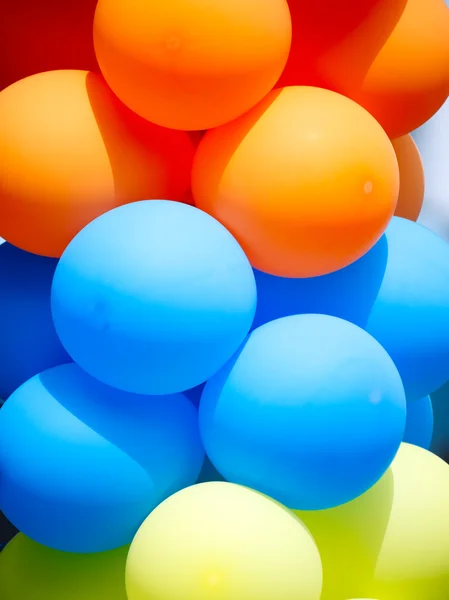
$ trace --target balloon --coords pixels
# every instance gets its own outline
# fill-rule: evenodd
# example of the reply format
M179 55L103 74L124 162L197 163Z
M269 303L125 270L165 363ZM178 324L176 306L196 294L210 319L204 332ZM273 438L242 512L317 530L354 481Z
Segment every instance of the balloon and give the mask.
M404 437L404 442L416 445L428 450L431 446L434 420L431 398L428 396L408 403L407 408L407 416L406 427Z
M196 205L221 221L237 238L255 268L273 275L288 277L310 277L326 274L345 267L362 256L378 241L394 212L399 188L399 174L397 160L391 143L380 126L366 111L342 96L319 88L293 87L271 92L263 102L236 121L207 133L201 142L195 157L192 176L192 189Z
M444 103L449 93L449 13L443 0L365 0L355 3L351 0L322 0L318 3L307 0L289 0L293 29L291 50L286 67L277 85L281 87L289 85L311 85L330 89L348 96L363 106L380 122L391 138L396 138L411 132L430 118Z
M68 3L57 0L2 0L2 19L0 23L0 55L3 59L0 75L0 90L23 78L45 71L61 69L75 69L98 70L95 56L92 37L92 23L94 15L96 0L80 0Z
M410 135L406 135L391 141L392 143L398 160L400 177L400 187L398 201L395 212L396 216L406 218L413 221L417 221L422 207L424 196L424 170L418 148Z
M193 207L169 201L144 201L121 207L103 215L85 228L70 244L60 261L54 277L52 296L52 310L57 332L70 355L84 370L105 383L131 392L153 394L169 394L189 389L205 381L222 367L238 348L250 329L256 307L256 288L252 270L241 248L229 232L213 218Z
M414 445L402 444L392 466L378 483L365 494L352 502L340 507L325 511L296 513L309 529L317 543L322 558L324 575L322 600L355 596L388 600L446 600L449 581L449 465L433 454Z
M347 90L348 95L368 110L380 122L391 138L399 137L414 130L433 116L445 102L449 94L449 12L443 0L407 0L400 18L390 35L369 66L359 86ZM352 46L352 52L357 53L356 49Z
M20 533L9 543L0 555L0 577L2 588L2 600L98 600L103 597L112 600L126 600L125 581L125 565L128 547L122 548L105 553L83 554L74 554L53 550L36 543Z
M0 234L12 244L30 252L58 258L77 232L99 215L117 206L137 200L163 197L180 201L188 188L194 148L188 134L161 129L139 118L119 102L109 89L100 75L83 71L54 71L33 76L16 83L0 93L0 179L2 183L0 194Z
M206 455L203 465L202 469L198 478L197 483L203 483L213 481L225 481L223 477L216 469L207 456Z
M405 7L407 0L361 0L356 3L351 0L322 0L318 3L310 0L288 0L292 22L292 43L288 60L278 84L282 87L293 85L306 85L325 87L331 82L335 87L349 82L360 81L371 63L392 31Z
M203 390L204 390L205 382L201 384L184 392L184 394L197 408L199 404Z
M6 398L25 381L44 370L70 361L55 332L50 309L50 294L52 281L57 262L56 260L29 254L4 242L0 248L0 396Z
M435 116L412 135L418 147L422 157L426 178L426 187L423 207L418 222L436 233L449 243L449 178L447 174L449 170L449 99Z
M204 452L200 441L196 409L183 395L148 397L127 393L105 386L83 372L74 363L51 369L31 379L12 394L0 411L0 508L6 516L20 531L40 543L58 550L84 553L105 551L130 543L139 526L154 507L171 494L197 480L204 458Z
M326 508L347 502L364 492L378 480L390 465L403 438L406 416L405 396L399 375L392 361L383 348L363 330L346 321L325 315L298 315L271 322L252 332L243 348L218 374L207 383L200 404L200 431L207 455L226 480L254 488L290 507L311 510Z
M425 227L395 216L385 233L388 247L388 258L383 279L365 329L382 344L394 361L399 371L409 400L418 399L438 389L449 377L449 245Z
M94 20L94 44L99 65L108 83L120 99L134 111L151 122L176 129L202 130L221 125L241 115L257 103L272 89L286 64L291 42L291 21L287 0L216 0L212 3L200 3L193 0L135 0L131 3L120 0L99 0Z
M258 296L256 313L253 324L253 329L268 322L279 318L298 314L311 313L327 314L347 320L364 327L369 316L372 305L375 300L384 275L388 254L386 239L384 235L379 242L364 256L354 263L345 268L330 274L311 278L286 278L269 275L260 271L254 270Z
M126 588L129 600L178 600L182 598L196 600L228 599L243 600L319 600L321 591L321 562L314 541L299 519L280 505L252 490L221 481L193 486L175 494L158 507L142 525L132 543L126 567Z

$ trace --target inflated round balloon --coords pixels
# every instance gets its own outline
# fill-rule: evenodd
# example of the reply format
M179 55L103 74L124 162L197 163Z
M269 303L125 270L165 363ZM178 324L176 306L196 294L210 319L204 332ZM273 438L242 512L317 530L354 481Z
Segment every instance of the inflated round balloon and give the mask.
M92 24L97 0L79 0L69 3L58 0L3 0L0 42L0 56L2 56L2 66L0 74L0 90L25 77L45 71L60 69L81 69L94 70L98 69L94 51L92 36Z
M436 233L449 243L449 178L447 174L449 170L449 114L449 99L436 115L413 134L414 139L418 146L424 166L426 181L424 202L418 222Z
M53 276L57 264L56 260L27 253L4 242L0 248L0 396L6 398L25 381L44 370L70 361L55 332L50 309L50 295Z
M192 178L192 189L196 205L218 219L236 236L255 268L273 275L289 277L310 277L326 274L345 267L362 256L378 241L394 212L399 191L399 169L392 144L378 123L363 109L347 98L323 89L303 87L292 87L273 91L255 108L234 122L206 133L195 156Z
M416 445L426 449L430 449L432 441L434 419L432 403L430 395L423 398L409 402L407 406L407 416L406 427L404 435L404 442Z
M406 402L400 377L392 361L383 348L362 329L341 319L324 315L298 315L273 321L253 331L241 351L213 378L207 383L200 402L200 430L207 454L214 465L226 480L252 487L290 507L311 510L326 508L347 502L364 492L378 480L390 465L403 438L406 416Z
M52 548L70 552L102 552L130 543L139 526L155 506L171 494L196 481L203 463L204 453L199 436L197 412L190 401L182 395L152 397L126 393L104 385L89 376L72 363L51 369L31 379L12 394L0 411L0 509L19 530L36 541Z
M99 215L115 207L132 201L164 197L173 200L182 200L189 184L194 147L187 133L167 130L148 123L127 109L112 93L100 75L83 71L54 71L36 75L19 81L0 93L0 181L0 234L12 244L30 252L47 256L58 257L78 231Z
M395 362L403 381L408 400L418 399L436 390L449 379L449 244L426 228L408 220L394 217L386 232L386 239L388 247L388 258L383 279L366 326L367 331L381 343Z
M118 0L99 0L95 16L94 33L95 50L100 67L108 83L120 99L138 114L152 122L177 129L199 130L219 126L239 116L256 104L272 89L286 64L291 42L291 18L286 0L216 0L212 3L189 0L135 0L129 3Z
M132 542L126 566L126 588L129 600L177 600L181 598L200 600L224 599L249 600L320 600L322 577L320 558L313 539L300 520L282 506L250 489L223 482L211 482L187 488L166 500L146 519Z
M295 85L309 85L324 87L335 80L340 84L349 81L360 80L369 65L393 29L403 10L407 0L361 0L357 2L350 0L322 0L318 3L310 0L288 0L292 22L292 42L288 60L278 84L282 86ZM352 51L355 45L357 52Z
M278 86L295 85L313 85L330 89L348 96L369 110L393 139L411 132L431 117L445 101L449 92L449 12L443 0L365 0L355 3L351 0L323 0L317 3L306 0L289 0L293 31L291 52Z
M403 11L392 32L367 68L363 80L352 86L349 79L348 95L366 108L381 124L392 138L398 137L414 130L431 118L445 102L449 94L449 11L444 0L402 0L397 6L402 5ZM351 51L357 55L358 48L353 45Z
M256 289L253 272L243 251L229 232L217 221L198 209L180 203L164 201L143 201L121 207L101 216L83 230L68 247L60 261L54 277L52 296L52 310L57 332L69 354L84 370L105 383L132 392L152 394L167 394L189 389L205 381L222 367L238 348L250 329L256 307Z
M406 135L392 141L398 161L400 177L400 187L398 201L395 212L396 216L406 218L413 221L417 221L423 204L425 186L424 171L419 151L413 139L410 135Z
M365 326L385 272L388 253L385 236L366 254L356 262L343 269L327 275L309 278L286 278L269 275L260 271L254 270L257 288L257 306L253 329L275 319L298 314L311 313L326 314L344 319L361 326ZM190 393L193 399L199 394L193 389Z
M111 600L126 600L125 579L125 568L128 546L108 552L88 554L75 554L57 551L41 545L19 533L6 547L0 555L0 577L2 588L2 600L75 600L76 598L86 600L97 600L104 598Z
M321 600L332 600L345 597L378 598L382 600L446 600L449 586L449 465L435 455L414 445L402 444L400 449L391 467L377 485L359 498L343 506L325 511L305 511L296 513L309 529L317 543L323 563L323 594Z

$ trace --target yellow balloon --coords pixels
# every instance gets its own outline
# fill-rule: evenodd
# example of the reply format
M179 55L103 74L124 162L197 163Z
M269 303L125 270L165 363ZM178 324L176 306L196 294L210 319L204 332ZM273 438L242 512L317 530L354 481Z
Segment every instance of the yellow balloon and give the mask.
M156 508L142 525L131 545L126 568L126 589L130 600L319 600L322 586L322 569L319 553L310 534L298 518L278 503L248 488L225 482L208 482L187 488L170 497Z
M313 512L295 511L314 536L321 554L324 575L322 600L334 600L338 598L380 598L384 600L447 600L449 596L449 465L429 451L403 443L391 467L380 481L364 495L345 505L329 510Z
M125 567L128 548L126 547L108 552L88 554L73 554L50 549L33 541L22 534L17 534L0 554L0 599L5 600L102 600L126 600L125 581Z

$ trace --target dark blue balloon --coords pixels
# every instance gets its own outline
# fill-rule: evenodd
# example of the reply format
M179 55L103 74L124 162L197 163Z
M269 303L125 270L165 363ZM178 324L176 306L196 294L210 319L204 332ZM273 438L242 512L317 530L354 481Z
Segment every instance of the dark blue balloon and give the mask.
M7 243L0 243L0 397L6 398L25 381L44 370L70 361L56 334L51 316L50 299L51 286L57 260L27 253Z
M427 450L430 449L432 441L434 420L433 415L433 409L430 395L421 399L408 402L407 409L407 416L406 427L403 441L423 448Z
M395 216L377 245L357 262L342 270L322 277L307 279L285 279L255 272L258 294L258 303L254 327L283 316L308 313L322 313L343 318L364 328L383 345L394 361L400 373L409 400L417 400L438 389L449 377L449 244L421 225Z
M200 430L207 454L214 465L226 480L253 488L294 509L313 510L329 508L352 500L370 488L384 473L391 463L403 439L406 416L406 401L401 379L393 362L381 345L362 329L344 320L325 315L298 315L273 321L253 331L239 353L215 376L206 384L200 403Z
M365 326L383 278L387 259L387 244L384 236L369 252L358 261L339 271L319 277L298 279L284 278L274 276L255 270L258 297L256 314L253 325L253 329L270 321L280 318L297 314L314 313L326 314L350 321L360 326Z
M196 482L203 463L204 453L199 434L197 411L191 402L181 394L160 397L140 396L110 388L90 377L72 363L54 368L32 378L11 395L0 411L0 508L11 522L27 536L44 545L63 551L84 553L105 551L128 544L147 515L163 500L180 489Z
M243 251L235 239L220 223L204 212L178 202L152 200L127 204L104 214L85 227L71 242L60 259L55 275L52 291L52 310L57 332L70 355L85 371L107 384L130 392L150 394L168 394L186 390L202 383L219 370L238 348L248 333L254 317L256 302L256 287L252 269Z

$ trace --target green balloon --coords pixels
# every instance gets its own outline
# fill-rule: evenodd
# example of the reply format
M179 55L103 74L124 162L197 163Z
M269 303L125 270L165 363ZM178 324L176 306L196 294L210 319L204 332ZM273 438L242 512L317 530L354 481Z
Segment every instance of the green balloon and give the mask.
M403 443L390 468L379 482L363 495L349 503L332 509L320 511L295 511L314 537L321 555L323 567L323 591L321 600L334 600L340 598L350 598L392 600L448 600L449 594L449 465L430 452L419 447Z
M54 550L41 545L18 533L0 554L0 598L4 600L126 600L125 583L125 565L128 551L128 547L102 553L88 554L73 554Z

